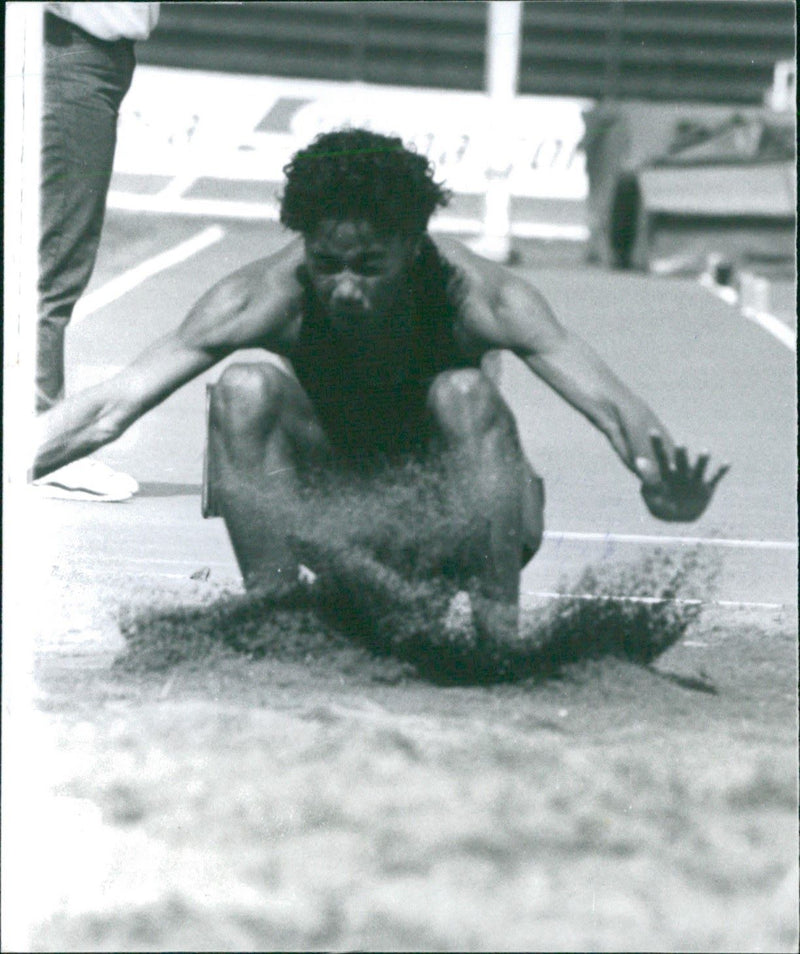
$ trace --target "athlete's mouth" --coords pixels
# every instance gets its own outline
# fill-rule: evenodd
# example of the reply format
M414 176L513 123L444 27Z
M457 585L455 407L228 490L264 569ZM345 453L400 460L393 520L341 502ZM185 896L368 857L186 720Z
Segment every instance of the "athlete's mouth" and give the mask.
M369 317L369 312L361 305L347 305L337 304L332 307L331 314L334 320L341 323L350 324L363 321Z

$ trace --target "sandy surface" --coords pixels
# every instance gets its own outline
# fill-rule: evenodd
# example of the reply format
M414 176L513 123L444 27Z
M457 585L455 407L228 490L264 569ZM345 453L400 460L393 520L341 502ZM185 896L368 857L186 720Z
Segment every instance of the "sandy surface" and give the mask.
M223 582L141 576L62 567L43 580L36 616L37 705L28 739L36 758L36 787L25 835L33 950L623 950L738 951L796 950L796 838L795 620L784 611L710 612L650 669L611 659L569 667L559 680L482 688L432 686L395 660L373 658L357 647L313 646L303 659L289 648L256 661L225 651L153 671L129 671L117 621L121 606L145 605L155 592L187 607L214 599Z

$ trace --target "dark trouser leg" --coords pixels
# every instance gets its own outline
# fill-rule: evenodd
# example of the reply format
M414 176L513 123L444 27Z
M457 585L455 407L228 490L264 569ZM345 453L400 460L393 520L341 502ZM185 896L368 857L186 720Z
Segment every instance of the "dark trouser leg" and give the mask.
M428 399L438 437L442 444L452 490L474 514L471 524L470 538L463 549L461 572L464 581L472 587L473 608L479 628L501 639L517 634L519 578L525 549L531 556L541 540L542 515L541 482L536 480L521 450L513 416L492 383L479 371L463 370L440 374L431 387Z
M211 498L223 517L247 588L252 590L264 585L296 581L298 562L286 540L293 520L298 516L300 505L298 472L322 463L328 455L327 442L306 394L295 380L274 365L262 364L230 364L213 390L210 402L208 445L208 467Z
M41 221L39 251L39 295L36 396L37 411L44 411L64 395L64 334L75 304L89 282L97 253L113 163L119 106L131 83L134 66L133 43L126 41L106 44L52 15L46 15L41 168Z

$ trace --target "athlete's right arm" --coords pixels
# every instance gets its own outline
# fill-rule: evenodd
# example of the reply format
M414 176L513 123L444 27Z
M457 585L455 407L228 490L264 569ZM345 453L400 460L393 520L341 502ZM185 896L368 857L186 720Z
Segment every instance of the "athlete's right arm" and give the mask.
M36 418L38 445L32 472L34 479L88 454L119 437L136 419L164 399L181 385L210 367L218 358L205 352L187 347L175 331L155 343L126 368L110 379L67 398Z
M225 278L200 299L180 326L151 345L123 370L106 381L67 398L37 418L37 449L31 475L35 479L88 454L119 437L132 423L183 385L238 349L260 345L280 350L282 329L289 313L286 289L281 293L274 280L264 283L264 264L263 260Z

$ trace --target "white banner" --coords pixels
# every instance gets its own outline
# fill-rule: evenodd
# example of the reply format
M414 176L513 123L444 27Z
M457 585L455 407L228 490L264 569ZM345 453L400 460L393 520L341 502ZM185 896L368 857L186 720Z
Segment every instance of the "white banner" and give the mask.
M590 101L571 98L519 96L501 125L484 94L196 72L144 66L138 68L121 111L115 168L116 172L194 179L203 176L226 179L282 181L282 169L293 153L320 132L350 125L398 135L433 160L439 177L455 192L483 194L489 174L506 178L512 195L582 201L588 193L584 156L578 145L584 132L582 113ZM498 138L508 144L505 168L498 168L496 149Z

